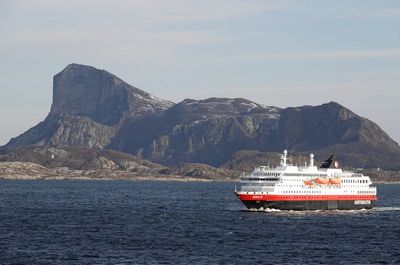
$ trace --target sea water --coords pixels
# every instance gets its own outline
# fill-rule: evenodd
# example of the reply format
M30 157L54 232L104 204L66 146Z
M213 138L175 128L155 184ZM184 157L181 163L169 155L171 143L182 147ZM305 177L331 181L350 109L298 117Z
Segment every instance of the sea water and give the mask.
M350 211L316 211L302 212L265 210L260 212L247 211L233 193L235 183L205 182L110 181L36 181L0 180L0 264L400 264L400 185L378 185L378 207L372 210Z

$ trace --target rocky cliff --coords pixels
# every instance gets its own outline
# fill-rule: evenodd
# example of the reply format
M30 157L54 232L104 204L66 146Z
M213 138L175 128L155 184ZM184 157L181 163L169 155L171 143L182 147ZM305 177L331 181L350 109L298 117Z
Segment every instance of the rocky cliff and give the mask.
M276 108L263 106L244 99L211 98L206 100L185 100L168 109L163 115L134 120L122 127L110 144L111 148L139 155L163 164L172 165L182 162L196 162L219 166L234 152L243 149L254 149L259 150L265 148L268 144L272 146L274 140L271 136L279 125L280 110ZM133 134L130 132L138 132Z
M172 102L160 99L128 84L105 70L100 70L90 66L72 64L53 77L53 101L50 112L44 121L16 138L11 139L9 143L2 148L3 151L26 145L61 145L80 146L100 148L106 147L111 141L120 126L128 120L162 112L172 106Z
M181 163L201 163L217 166L228 165L234 155L240 150L253 150L261 153L270 152L280 152L284 149L303 154L314 152L321 160L333 152L345 164L357 167L400 167L400 147L375 123L354 113L340 104L332 102L316 106L306 106L282 109L263 105L240 98L211 98L203 100L187 99L177 104L157 98L139 89L127 84L117 77L104 70L99 70L92 67L72 64L54 77L53 102L50 113L44 121L8 143L2 148L3 152L28 145L57 146L69 146L101 149L106 148L124 152L165 165L175 166Z
M73 116L82 116L91 118L94 121L102 124L113 125L117 123L124 117L142 116L148 114L165 110L172 106L172 102L160 99L126 83L117 77L106 71L97 69L93 67L75 64L71 64L53 78L53 102L51 108L50 114L67 114Z

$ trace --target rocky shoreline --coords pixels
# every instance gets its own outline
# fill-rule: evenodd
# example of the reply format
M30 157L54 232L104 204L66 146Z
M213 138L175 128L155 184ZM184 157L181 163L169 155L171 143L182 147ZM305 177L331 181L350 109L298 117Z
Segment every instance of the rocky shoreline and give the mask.
M168 169L164 174L152 173L134 172L123 170L102 169L80 170L69 169L64 167L60 168L49 168L30 162L0 162L0 179L31 180L143 180L166 181L234 181L239 179L234 175L230 176L224 175L225 171L222 171L220 176L216 176L214 172L203 170L199 170L195 165L191 167L192 172L188 169L185 171L180 168L179 169ZM185 165L184 169L190 165ZM182 174L173 174L177 172Z
M101 169L83 170L76 170L63 167L57 168L49 168L30 162L0 162L0 179L15 180L129 180L152 181L196 181L200 182L219 181L239 181L239 172L233 172L232 175L227 175L225 170L218 171L205 169L203 164L190 164L177 168L168 168L168 170L160 171L164 174L154 173L133 172L124 170ZM385 171L377 172L371 172L365 171L364 174L370 176L373 184L400 184L398 173Z

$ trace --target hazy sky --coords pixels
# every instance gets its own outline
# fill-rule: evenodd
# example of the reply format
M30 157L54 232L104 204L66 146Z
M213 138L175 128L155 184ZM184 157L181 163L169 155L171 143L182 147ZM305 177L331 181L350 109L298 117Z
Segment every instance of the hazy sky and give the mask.
M265 1L205 0L200 1L154 0L65 0L0 0L0 89L1 93L0 110L0 145L43 120L49 111L52 98L52 76L72 62L89 65L110 71L129 83L161 98L177 102L187 98L201 99L211 97L243 97L262 104L281 107L305 105L316 105L332 101L336 101L357 113L374 121L399 143L400 132L400 1L368 0Z

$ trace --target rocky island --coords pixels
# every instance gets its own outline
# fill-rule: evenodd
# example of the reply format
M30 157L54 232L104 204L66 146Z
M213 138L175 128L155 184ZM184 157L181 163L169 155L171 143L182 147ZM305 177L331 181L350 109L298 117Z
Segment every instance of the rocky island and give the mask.
M342 166L369 170L377 181L383 176L386 181L397 181L397 171L400 167L400 146L394 141L375 123L354 113L335 101L317 106L290 107L285 109L264 105L240 98L212 98L201 100L188 99L175 103L158 98L125 82L109 72L84 65L70 64L53 78L53 102L48 116L39 124L0 147L0 178L26 178L61 179L65 178L130 179L217 180L236 180L242 171L249 171L257 165L277 163L278 155L284 148L290 151L296 163L304 163L306 154L313 152L321 162L332 153L342 162ZM384 169L378 172L376 168Z

